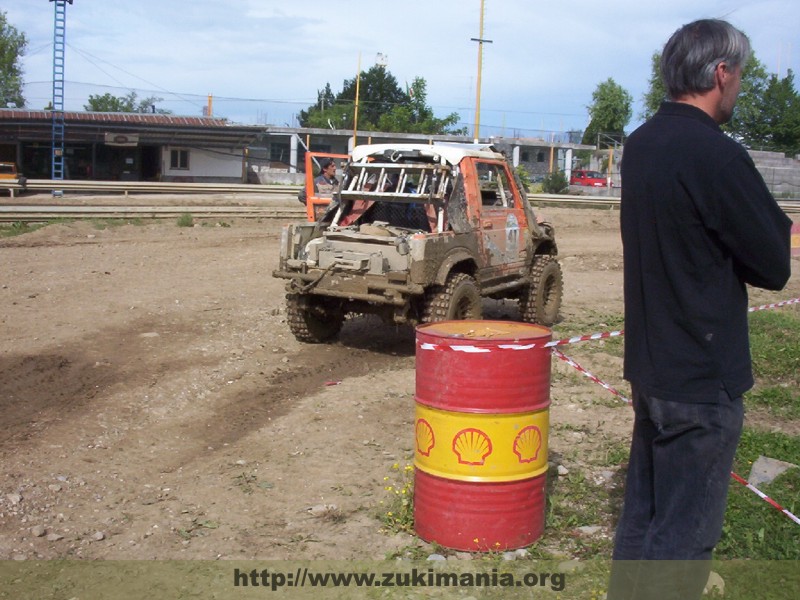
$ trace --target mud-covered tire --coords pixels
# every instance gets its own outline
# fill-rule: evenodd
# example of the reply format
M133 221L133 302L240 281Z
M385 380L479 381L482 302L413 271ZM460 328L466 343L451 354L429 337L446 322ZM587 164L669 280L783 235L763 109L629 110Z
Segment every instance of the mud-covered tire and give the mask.
M547 326L551 326L557 321L563 294L563 285L562 272L559 264L554 257L547 255L537 255L534 260L531 271L531 284L525 288L520 301L520 307L523 321Z
M423 322L427 323L452 320L482 319L482 301L478 284L472 276L464 273L450 273L444 286L436 286L426 293L423 314Z
M298 341L310 343L322 343L328 341L338 335L344 323L344 314L339 311L328 309L311 299L302 300L299 294L287 294L286 299L288 325L290 330Z

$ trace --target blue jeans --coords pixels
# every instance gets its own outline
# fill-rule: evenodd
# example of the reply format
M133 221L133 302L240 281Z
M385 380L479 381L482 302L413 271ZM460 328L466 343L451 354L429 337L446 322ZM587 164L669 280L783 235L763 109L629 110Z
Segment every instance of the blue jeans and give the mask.
M700 597L709 572L712 552L721 534L731 470L743 423L743 403L741 397L733 399L721 388L715 402L704 404L666 401L640 393L634 385L633 398L635 418L622 514L617 527L608 599L677 598L688 600Z

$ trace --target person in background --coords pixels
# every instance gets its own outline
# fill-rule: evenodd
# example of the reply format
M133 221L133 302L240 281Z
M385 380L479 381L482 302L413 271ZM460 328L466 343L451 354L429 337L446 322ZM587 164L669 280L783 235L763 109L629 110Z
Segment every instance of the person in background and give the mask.
M331 159L323 159L320 165L320 174L313 180L315 197L321 195L325 197L330 197L336 190L339 183L336 177L336 167L335 162ZM305 187L298 193L298 200L304 204L306 203L306 192Z
M732 117L750 47L747 36L723 20L695 20L677 30L662 49L661 72L669 96L655 115L626 140L622 162L621 228L624 260L625 340L624 377L630 382L635 414L622 513L616 531L608 600L653 598L691 600L700 598L709 573L712 551L720 539L731 469L743 422L742 396L753 384L748 332L748 284L771 290L781 290L790 276L790 221L776 203L746 150L718 127Z

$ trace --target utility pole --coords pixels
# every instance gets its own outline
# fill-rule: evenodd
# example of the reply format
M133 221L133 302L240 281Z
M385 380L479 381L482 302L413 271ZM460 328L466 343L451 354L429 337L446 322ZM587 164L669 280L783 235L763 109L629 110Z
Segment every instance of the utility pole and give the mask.
M471 41L478 42L477 86L476 84L476 112L475 117L474 140L475 144L479 142L480 117L481 89L481 84L483 45L485 43L492 43L492 40L483 39L484 27L484 10L485 0L481 0L479 38L471 38Z
M51 180L64 180L64 175L64 76L65 54L66 3L72 4L74 0L48 0L54 3L54 41L53 48L52 129ZM53 190L53 196L62 196L63 190Z

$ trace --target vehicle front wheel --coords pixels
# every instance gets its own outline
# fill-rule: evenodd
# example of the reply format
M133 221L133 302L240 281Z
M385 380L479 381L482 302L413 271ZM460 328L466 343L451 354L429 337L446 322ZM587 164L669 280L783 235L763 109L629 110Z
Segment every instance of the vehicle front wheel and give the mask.
M298 341L310 343L322 343L334 338L340 331L344 322L344 314L339 310L326 307L319 302L306 298L302 298L297 294L287 294L286 298L287 306L287 319L290 330Z
M559 264L554 257L547 255L539 255L534 258L531 275L531 283L525 290L520 300L520 307L523 321L548 326L553 325L557 320L561 304L563 289L562 271Z
M479 286L473 277L464 273L451 273L443 286L437 286L429 291L426 295L423 316L424 323L452 320L482 319L482 303Z

